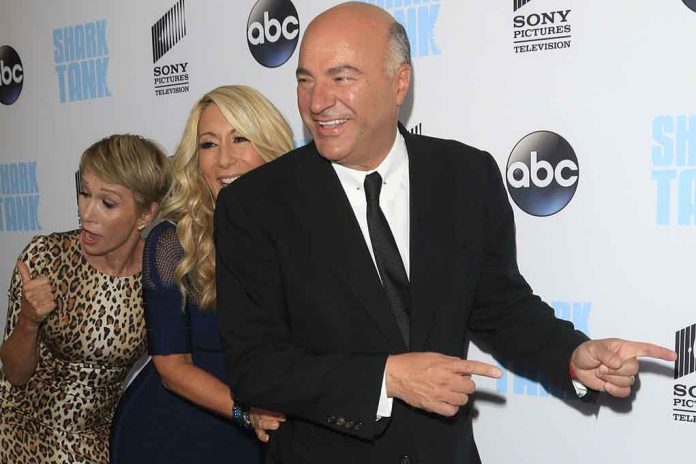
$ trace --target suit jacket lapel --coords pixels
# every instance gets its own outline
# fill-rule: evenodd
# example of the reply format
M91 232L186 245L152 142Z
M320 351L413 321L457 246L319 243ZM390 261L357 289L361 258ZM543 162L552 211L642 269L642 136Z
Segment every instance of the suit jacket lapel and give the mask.
M320 157L315 148L308 155L305 173L307 177L299 182L304 199L301 203L307 205L306 213L312 215L310 219L315 226L317 245L325 250L324 255L332 268L345 283L358 300L362 302L361 306L370 316L383 334L394 352L402 352L406 349L367 246L349 201L331 163Z
M405 139L409 157L410 207L410 277L412 300L411 314L410 351L422 351L427 343L429 331L435 316L444 306L443 296L447 294L447 285L452 285L450 264L457 249L456 220L453 216L451 184L448 180L453 174L447 172L444 164L436 162L439 154L429 154L421 139L410 135L401 124L399 128Z

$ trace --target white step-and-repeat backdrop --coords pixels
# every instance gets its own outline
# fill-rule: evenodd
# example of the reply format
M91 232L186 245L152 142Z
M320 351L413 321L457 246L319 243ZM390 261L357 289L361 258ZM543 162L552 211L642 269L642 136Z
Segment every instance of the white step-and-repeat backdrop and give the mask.
M679 347L678 365L645 361L637 392L630 401L602 401L599 407L582 406L577 401L556 398L537 384L509 371L500 381L480 379L474 431L485 463L692 462L690 443L696 429L696 380L693 345L696 334L696 279L696 59L696 0L373 0L405 25L412 43L415 77L412 95L403 111L402 120L413 132L460 140L493 153L505 178L517 221L520 266L531 284L558 312L594 338L619 336ZM253 85L269 97L290 121L298 145L307 140L295 103L296 46L309 20L336 1L321 0L234 0L72 1L3 0L0 15L0 285L6 286L18 253L33 235L77 227L74 174L82 150L105 134L131 132L155 139L172 154L191 105L207 90L227 82ZM469 357L491 360L474 346ZM0 330L4 325L6 299L2 300Z

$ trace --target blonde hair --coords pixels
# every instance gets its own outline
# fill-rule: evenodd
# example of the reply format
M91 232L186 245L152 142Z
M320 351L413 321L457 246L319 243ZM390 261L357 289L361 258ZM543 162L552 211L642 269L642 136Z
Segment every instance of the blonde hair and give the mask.
M215 268L215 254L213 238L213 222L215 199L200 171L198 159L198 125L203 109L214 103L232 127L249 140L264 161L268 162L291 150L293 146L292 131L283 117L273 104L254 88L239 85L217 87L204 95L193 107L187 120L180 144L172 158L173 178L171 193L162 205L160 216L177 224L176 230L185 255L175 269L175 279L185 296L196 296L198 305L202 309L213 309L216 304Z
M79 168L80 176L84 175L85 171L89 171L106 182L123 186L133 192L134 198L139 211L143 211L149 208L152 203L160 203L170 187L171 177L171 171L167 158L162 150L152 141L137 135L127 134L114 134L99 141L90 146L81 156Z

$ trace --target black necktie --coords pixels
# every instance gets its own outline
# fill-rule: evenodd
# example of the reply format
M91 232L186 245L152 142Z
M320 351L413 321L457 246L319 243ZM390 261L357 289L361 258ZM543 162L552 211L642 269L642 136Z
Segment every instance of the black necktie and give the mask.
M409 347L410 286L404 266L395 241L387 221L379 205L379 197L382 185L382 179L378 172L374 172L366 176L364 186L367 203L367 223L377 266L385 292L407 347Z

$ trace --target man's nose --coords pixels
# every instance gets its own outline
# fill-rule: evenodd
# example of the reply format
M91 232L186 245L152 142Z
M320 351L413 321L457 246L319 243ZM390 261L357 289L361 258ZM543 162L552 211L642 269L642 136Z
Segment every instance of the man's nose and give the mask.
M329 81L316 81L312 90L310 98L310 111L315 114L318 114L331 107L336 103L335 95Z

